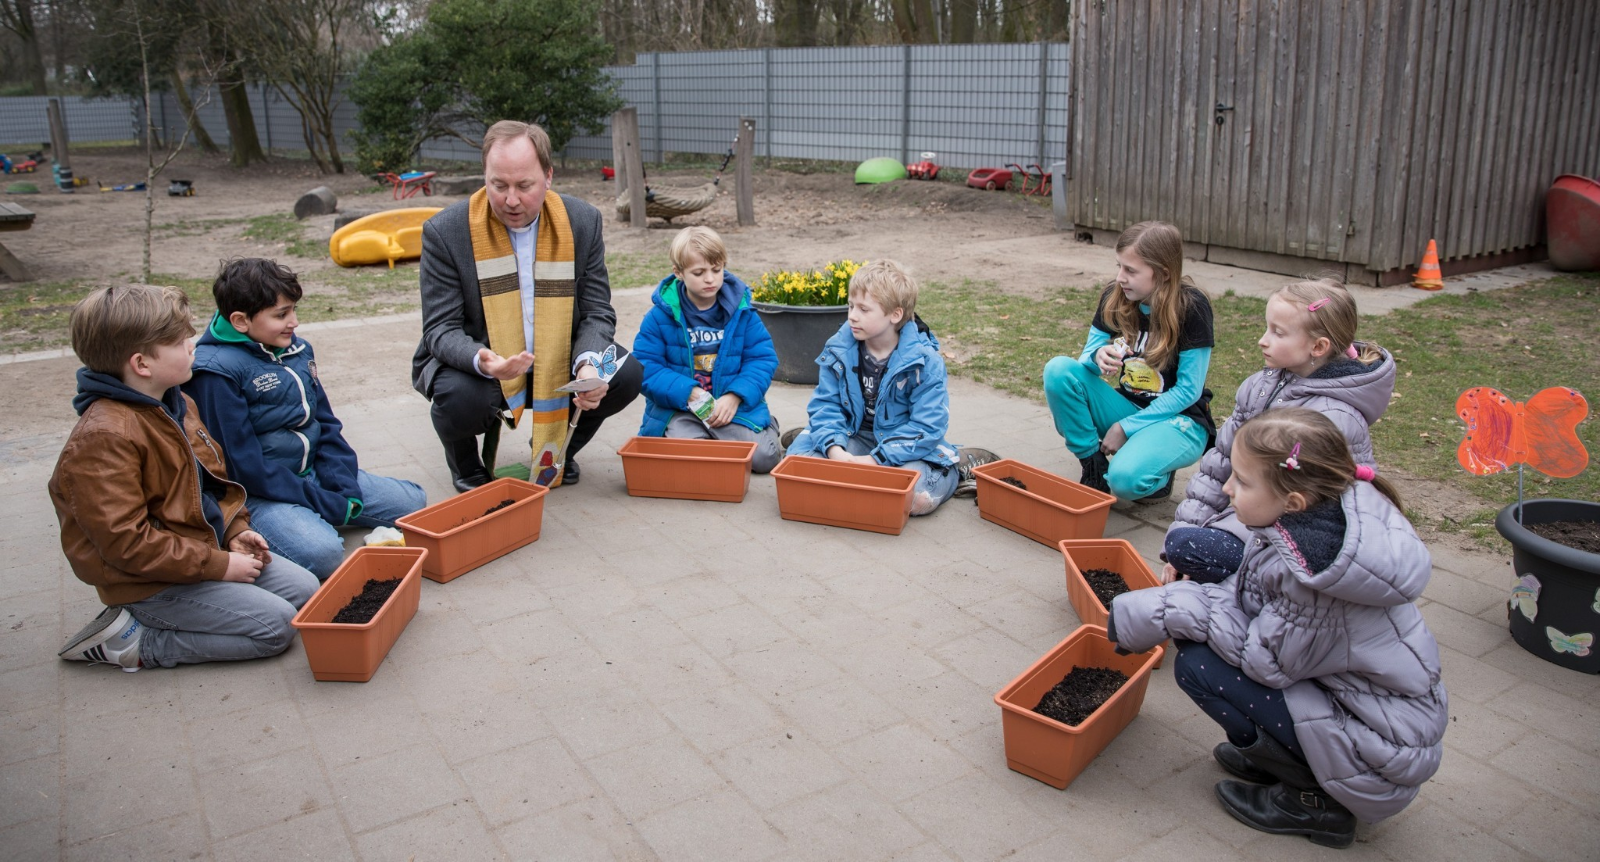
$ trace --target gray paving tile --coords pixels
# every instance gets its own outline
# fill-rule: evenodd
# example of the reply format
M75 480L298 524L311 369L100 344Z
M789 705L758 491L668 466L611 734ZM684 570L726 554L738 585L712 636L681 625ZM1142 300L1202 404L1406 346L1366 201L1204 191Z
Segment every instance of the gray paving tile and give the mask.
M19 824L0 830L0 846L5 848L8 858L20 862L46 862L63 858L64 854L59 839L59 818L55 815Z
M196 778L199 794L205 801L206 822L213 840L225 839L275 824L284 823L318 811L332 810L332 794L314 749L303 747L262 759L226 765L213 771L200 773Z
M475 810L463 804L448 804L357 837L356 845L362 859L405 859L409 862L452 862L456 860L498 860L507 858Z
M705 758L685 740L675 735L667 735L649 742L596 757L584 762L590 773L621 812L636 824L649 815L703 795L723 790L728 783L706 764Z
M70 862L118 862L129 859L187 859L195 857L197 847L206 847L205 832L198 814L189 813L157 819L141 820L113 833L69 845L62 857ZM208 848L200 853L199 859L210 856Z
M585 798L596 793L598 789L588 775L558 739L548 737L532 742L495 752L457 765L456 771L472 795L473 801L491 826L503 825L561 806L571 800Z
M973 772L973 765L948 745L940 741L918 725L906 723L865 735L835 748L838 759L865 784L887 800L899 802L921 794L929 788L947 784Z
M191 773L185 761L162 758L144 760L128 759L108 766L105 771L68 779L62 787L60 796L67 843L73 845L171 817L174 811L197 811L201 803ZM203 835L203 823L192 824L195 835Z
M275 862L296 858L312 858L334 862L356 859L354 848L334 809L326 808L280 822L234 838L214 841L211 852L216 862Z
M495 831L500 843L512 859L557 859L575 862L643 862L657 858L632 825L626 823L619 812L606 800L592 796L518 821Z
M379 756L329 770L336 806L342 811L351 831L361 832L405 820L439 806L450 807L466 801L468 794L441 755L430 747L420 746Z
M1474 862L1530 862L1531 857L1481 829L1470 821L1459 818L1436 804L1418 808L1403 818L1394 818L1371 829L1369 840L1391 858L1402 859L1439 858Z
M1593 853L1595 847L1600 845L1600 819L1595 818L1591 809L1558 799L1539 798L1529 802L1503 821L1495 831L1495 836L1536 859L1581 859Z
M980 771L975 770L950 782L925 790L896 806L900 813L934 839L953 856L965 860L995 860L1011 855L1015 850L1038 840L1053 831L1055 825L1046 823L1031 810L1015 806L1004 786Z
M50 704L29 709L7 712L0 715L0 767L59 752L61 726L64 720L57 707Z
M711 756L709 763L758 808L766 812L800 797L847 780L850 774L820 747L801 736L788 732L768 734L720 751Z
M689 862L708 859L760 860L772 857L785 851L785 840L743 797L731 791L723 791L687 801L671 808L654 813L636 824L639 830L659 858L667 862L682 860Z
M834 860L949 859L945 852L927 840L927 836L882 798L858 782L839 783L766 812L766 819L789 840L782 858L823 862Z
M293 701L285 698L234 712L210 717L192 719L187 722L189 757L196 771L207 772L234 764L266 758L303 746L309 733Z

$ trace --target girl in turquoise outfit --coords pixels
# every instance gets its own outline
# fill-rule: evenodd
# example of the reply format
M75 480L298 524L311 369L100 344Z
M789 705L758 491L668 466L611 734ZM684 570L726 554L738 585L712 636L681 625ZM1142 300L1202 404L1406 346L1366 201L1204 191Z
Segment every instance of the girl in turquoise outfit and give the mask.
M1118 274L1102 295L1080 357L1058 356L1047 363L1043 375L1044 390L1057 429L1082 466L1080 482L1126 501L1169 497L1175 471L1197 461L1215 436L1215 425L1209 410L1211 393L1205 386L1214 339L1209 298L1182 275L1183 247L1180 231L1169 223L1141 222L1125 230L1116 243Z

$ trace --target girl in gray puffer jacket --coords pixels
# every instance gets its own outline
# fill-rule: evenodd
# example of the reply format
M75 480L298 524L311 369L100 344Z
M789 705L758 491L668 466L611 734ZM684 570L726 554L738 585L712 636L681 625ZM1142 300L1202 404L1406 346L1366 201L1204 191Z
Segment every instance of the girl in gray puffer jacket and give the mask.
M1226 811L1246 824L1266 832L1303 835L1325 846L1344 847L1353 841L1357 819L1374 823L1401 811L1439 766L1448 714L1436 643L1414 603L1432 574L1429 553L1403 515L1392 487L1352 461L1344 436L1329 418L1309 409L1288 408L1269 411L1241 426L1234 440L1232 474L1225 486L1238 520L1252 531L1239 572L1221 585L1183 581L1118 596L1112 603L1107 635L1121 650L1144 651L1171 636L1178 650L1174 675L1180 685L1228 734L1213 754L1223 767L1245 781L1221 781L1215 789Z
M1215 584L1237 571L1249 532L1233 515L1222 487L1231 473L1230 460L1233 438L1241 424L1268 409L1300 405L1329 417L1344 435L1357 466L1377 467L1368 426L1383 416L1393 391L1397 365L1392 356L1376 344L1356 342L1357 306L1346 288L1336 280L1323 279L1289 284L1275 292L1266 306L1266 330L1259 342L1266 368L1248 378L1237 390L1235 411L1218 432L1215 447L1205 454L1168 531L1162 557L1167 563L1164 581L1182 577Z

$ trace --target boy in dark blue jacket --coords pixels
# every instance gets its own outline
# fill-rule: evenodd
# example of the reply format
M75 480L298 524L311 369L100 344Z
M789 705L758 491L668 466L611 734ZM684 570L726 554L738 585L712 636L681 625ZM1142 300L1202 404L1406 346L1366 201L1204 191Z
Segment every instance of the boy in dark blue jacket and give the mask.
M303 291L293 271L268 259L246 258L227 262L212 286L217 312L196 346L193 378L183 387L198 405L203 420L228 453L232 475L248 490L253 524L274 552L296 562L324 581L344 559L344 543L337 528L386 526L426 505L426 493L412 482L373 475L359 468L356 454L346 441L320 381L311 344L296 336L296 305Z
M639 435L757 442L751 469L757 473L768 473L782 457L777 426L764 399L778 360L769 335L752 306L750 289L734 275L724 270L728 253L719 235L708 227L696 226L679 231L669 250L675 273L661 280L634 344L633 355L642 365L647 404Z

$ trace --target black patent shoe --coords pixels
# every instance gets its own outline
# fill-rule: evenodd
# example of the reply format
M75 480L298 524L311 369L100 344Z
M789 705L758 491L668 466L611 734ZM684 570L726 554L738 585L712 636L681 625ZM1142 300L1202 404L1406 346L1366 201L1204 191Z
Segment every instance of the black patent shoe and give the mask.
M1350 811L1318 789L1293 789L1281 783L1272 785L1250 784L1224 779L1215 785L1216 793L1223 807L1239 821L1257 830L1271 834L1302 835L1315 844L1333 848L1347 848L1355 841L1356 819Z
M569 457L566 462L563 468L562 481L562 486L573 486L579 483L581 476L581 469L574 458Z
M1280 781L1275 775L1252 762L1244 751L1229 742L1223 742L1214 747L1213 754L1216 761L1229 773L1246 781L1258 784L1271 784Z

